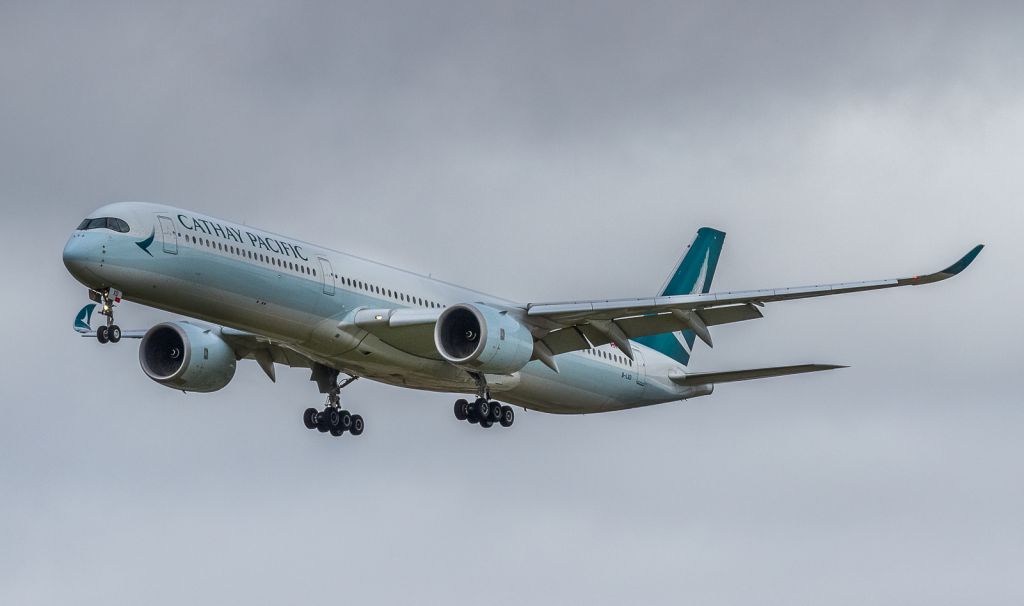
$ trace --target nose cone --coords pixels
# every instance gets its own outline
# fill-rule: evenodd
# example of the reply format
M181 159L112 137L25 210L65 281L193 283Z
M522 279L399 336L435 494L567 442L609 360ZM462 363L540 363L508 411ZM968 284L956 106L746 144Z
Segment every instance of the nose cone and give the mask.
M88 268L98 262L98 255L86 238L79 234L74 234L68 241L64 249L62 258L66 268L77 280L88 286L96 280L96 276Z

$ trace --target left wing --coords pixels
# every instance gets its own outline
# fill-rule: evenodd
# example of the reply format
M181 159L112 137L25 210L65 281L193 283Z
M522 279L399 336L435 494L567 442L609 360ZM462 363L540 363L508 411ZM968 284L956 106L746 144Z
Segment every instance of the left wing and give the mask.
M614 342L625 355L633 357L629 339L658 333L692 330L708 345L712 344L707 326L762 317L758 308L770 302L825 296L879 289L927 284L947 279L962 272L982 250L983 245L977 245L957 262L938 272L904 278L774 289L627 299L530 304L527 308L526 320L535 327L534 336L553 354Z
M258 334L222 327L216 327L217 334L223 338L234 351L237 359L254 359L271 380L276 382L275 363L293 367L314 368L315 362L284 344ZM88 304L79 311L74 322L74 330L84 337L96 337L97 333L90 325L92 314L97 304ZM144 337L148 329L121 330L121 338L140 339Z

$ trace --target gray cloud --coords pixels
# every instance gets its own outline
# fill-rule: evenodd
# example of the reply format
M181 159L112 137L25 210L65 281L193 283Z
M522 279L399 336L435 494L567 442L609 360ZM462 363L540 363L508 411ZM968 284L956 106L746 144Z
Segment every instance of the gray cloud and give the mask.
M11 603L353 600L364 602L624 603L1020 603L1024 539L1020 397L1013 382L1020 355L1019 285L1024 97L1020 79L1020 9L1015 3L785 3L344 4L8 4L0 7L0 194L7 221L8 343L2 354L0 602ZM132 344L102 349L68 330L84 294L58 261L67 232L96 205L118 199L144 199L187 205L525 301L647 294L656 288L698 225L713 224L730 232L715 286L730 289L892 276L938 269L981 240L990 246L967 273L941 286L768 306L765 320L718 329L715 348L695 357L701 370L804 361L851 363L841 372L721 387L710 399L605 415L563 418L523 412L513 432L474 431L450 419L449 397L358 382L348 390L349 406L367 416L369 432L359 440L327 440L302 429L298 414L319 399L301 371L285 371L271 388L257 368L245 367L223 393L182 396L143 377ZM120 322L144 327L166 315L126 304Z

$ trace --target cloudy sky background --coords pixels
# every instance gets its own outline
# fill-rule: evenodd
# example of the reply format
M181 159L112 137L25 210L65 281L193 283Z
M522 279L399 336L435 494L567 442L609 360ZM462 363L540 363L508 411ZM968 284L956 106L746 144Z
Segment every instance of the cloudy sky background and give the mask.
M0 3L0 198L6 222L7 346L0 350L0 602L7 604L213 603L420 603L1019 604L1024 597L1024 417L1020 394L1024 127L1024 13L1018 3L602 3L170 3L159 5L12 2ZM368 419L364 437L333 439L303 429L300 412L321 399L303 371L282 371L273 386L249 363L222 393L181 395L143 377L134 341L103 348L69 329L86 295L59 262L63 242L82 217L104 202L129 199L167 202L281 232L526 302L652 294L700 225L728 231L715 289L753 288L909 275L943 268L979 241L989 245L969 272L938 286L769 305L764 320L716 329L716 350L699 349L693 367L710 370L813 361L850 364L849 370L720 387L711 398L607 415L567 417L521 412L513 430L481 430L451 418L451 397L358 382L345 391L347 406ZM119 307L121 326L142 328L170 316L129 304Z

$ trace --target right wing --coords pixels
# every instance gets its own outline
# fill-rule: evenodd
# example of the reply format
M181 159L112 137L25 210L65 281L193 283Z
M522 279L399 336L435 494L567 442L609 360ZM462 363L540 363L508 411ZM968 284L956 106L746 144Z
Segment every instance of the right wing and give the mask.
M712 325L762 317L758 308L770 302L825 296L879 289L927 284L947 279L962 272L982 250L983 245L978 245L949 267L934 273L904 278L760 290L624 299L529 304L526 319L535 328L534 335L547 351L541 353L552 355L614 342L625 355L632 357L629 339L659 333L692 330L710 346L711 340L707 327Z

